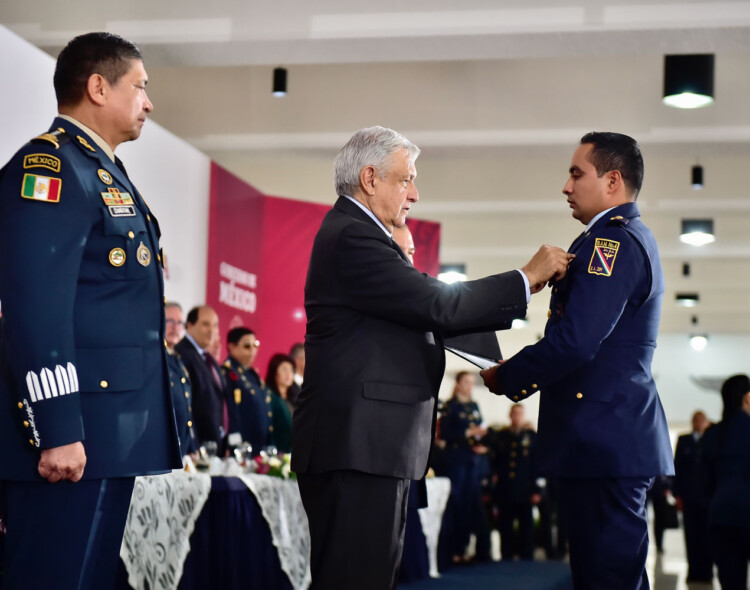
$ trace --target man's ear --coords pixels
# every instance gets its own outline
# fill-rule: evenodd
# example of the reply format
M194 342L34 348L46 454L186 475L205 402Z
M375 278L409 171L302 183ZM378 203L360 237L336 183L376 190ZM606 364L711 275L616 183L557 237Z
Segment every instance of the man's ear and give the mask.
M606 173L606 186L608 194L612 194L624 188L624 182L621 174L619 170L613 170Z
M100 106L105 104L109 95L109 85L105 79L99 74L94 73L90 76L86 85L86 93L89 100L94 103Z
M365 166L360 173L360 184L363 191L370 196L374 195L375 189L374 190L377 174L376 169L372 166Z

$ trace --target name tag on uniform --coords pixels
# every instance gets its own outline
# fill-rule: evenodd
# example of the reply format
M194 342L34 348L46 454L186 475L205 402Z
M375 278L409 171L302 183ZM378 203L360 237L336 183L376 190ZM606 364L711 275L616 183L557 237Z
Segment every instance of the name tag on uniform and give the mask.
M133 205L112 205L108 207L111 217L125 217L136 216L135 209Z

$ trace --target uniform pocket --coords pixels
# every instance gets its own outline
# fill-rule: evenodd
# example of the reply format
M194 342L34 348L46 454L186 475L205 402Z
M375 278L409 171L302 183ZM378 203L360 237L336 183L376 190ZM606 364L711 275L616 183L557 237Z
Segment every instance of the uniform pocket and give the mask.
M369 381L365 380L363 383L363 390L362 395L367 399L412 405L421 402L427 401L432 397L427 389L421 386L389 382L377 381Z
M139 347L121 347L117 348L76 349L78 379L81 392L111 392L133 391L141 388L144 380L144 362L143 349Z

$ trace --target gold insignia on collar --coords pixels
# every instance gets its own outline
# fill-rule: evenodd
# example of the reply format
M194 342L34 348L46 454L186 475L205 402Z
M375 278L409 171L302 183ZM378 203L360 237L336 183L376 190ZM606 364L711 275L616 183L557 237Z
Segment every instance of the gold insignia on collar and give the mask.
M94 148L88 143L86 139L79 135L77 135L76 138L82 146L93 152L96 152L95 148Z
M97 173L100 179L103 183L107 185L111 185L113 181L113 180L112 176L107 171L103 169L98 169Z
M148 248L141 242L137 250L136 256L138 261L141 265L145 267L149 266L151 259L151 254Z
M126 258L126 254L122 248L113 248L109 253L109 261L113 266L118 267L122 266L125 262Z

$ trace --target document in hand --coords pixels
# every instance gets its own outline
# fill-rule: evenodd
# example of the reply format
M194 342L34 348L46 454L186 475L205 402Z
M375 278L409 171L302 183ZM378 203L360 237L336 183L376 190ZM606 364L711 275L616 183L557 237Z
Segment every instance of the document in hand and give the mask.
M486 369L498 364L497 360L476 354L450 346L445 346L445 349L464 359L482 369Z

